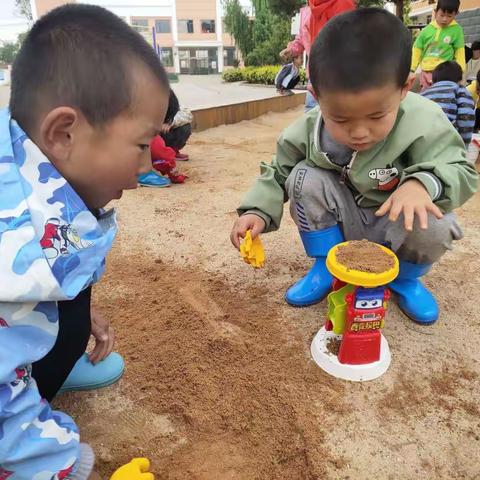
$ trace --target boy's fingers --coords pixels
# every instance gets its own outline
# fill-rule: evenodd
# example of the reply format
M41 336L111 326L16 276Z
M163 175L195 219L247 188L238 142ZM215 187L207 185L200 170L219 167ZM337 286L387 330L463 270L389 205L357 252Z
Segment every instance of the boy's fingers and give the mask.
M263 219L262 222L258 222L251 227L251 233L252 239L256 238L263 230L264 226L263 223Z
M427 210L431 212L437 219L439 219L443 218L443 214L441 210L434 204L433 203L427 206Z
M394 222L397 221L397 220L399 216L402 211L403 207L402 205L397 203L395 204L392 203L392 205L390 209L390 213L389 217L390 221Z
M404 219L404 224L405 228L408 232L413 230L414 216L415 212L413 208L409 206L405 206L403 209Z
M375 213L376 216L382 216L384 215L390 210L391 206L391 200L389 199L381 205L381 206Z
M428 217L427 210L423 208L418 208L416 212L417 215L419 220L420 228L424 230L428 229Z
M231 231L230 239L235 248L239 249L240 247L240 235L239 231L235 228Z

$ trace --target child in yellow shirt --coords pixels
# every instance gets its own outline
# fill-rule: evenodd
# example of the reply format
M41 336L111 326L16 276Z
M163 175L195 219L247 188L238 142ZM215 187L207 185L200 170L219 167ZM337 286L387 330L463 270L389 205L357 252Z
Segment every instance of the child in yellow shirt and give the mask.
M421 69L420 80L422 91L432 85L432 72L438 65L447 61L455 60L461 67L464 73L466 68L464 45L464 36L462 27L454 20L458 13L460 4L460 0L439 0L435 10L435 17L431 24L424 28L415 41L412 52L412 58L411 71L415 73L419 65Z

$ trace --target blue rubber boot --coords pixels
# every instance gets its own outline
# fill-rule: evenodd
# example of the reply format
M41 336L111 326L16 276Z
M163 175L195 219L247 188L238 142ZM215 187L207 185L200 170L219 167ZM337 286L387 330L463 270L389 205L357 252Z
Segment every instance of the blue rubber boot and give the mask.
M419 278L425 275L430 269L432 265L424 264L414 264L400 260L400 271L398 276L388 287L398 295L398 305L403 312L415 322L424 325L434 324L439 316L439 310L437 302L431 292L420 282Z
M103 360L95 365L91 363L86 352L77 362L59 391L61 392L89 390L101 388L114 384L120 379L124 372L124 362L122 358L118 353L112 352Z
M340 226L336 225L325 229L311 232L299 232L307 255L316 259L310 271L300 280L287 290L285 295L285 299L290 305L299 307L312 305L321 301L330 291L332 287L333 278L326 267L326 257L330 249L339 243L343 242L343 235Z
M153 187L157 188L168 187L171 185L171 180L155 173L153 170L149 172L138 176L138 184L142 186Z

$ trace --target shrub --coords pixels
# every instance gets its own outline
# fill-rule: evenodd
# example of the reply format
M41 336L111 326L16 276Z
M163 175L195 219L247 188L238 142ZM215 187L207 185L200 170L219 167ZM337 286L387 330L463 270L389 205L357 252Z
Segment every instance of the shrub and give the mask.
M246 81L248 83L257 84L274 85L275 78L281 66L273 65L257 67L250 67L228 70L222 73L222 79L226 82ZM306 74L304 69L300 69L301 82L306 84Z

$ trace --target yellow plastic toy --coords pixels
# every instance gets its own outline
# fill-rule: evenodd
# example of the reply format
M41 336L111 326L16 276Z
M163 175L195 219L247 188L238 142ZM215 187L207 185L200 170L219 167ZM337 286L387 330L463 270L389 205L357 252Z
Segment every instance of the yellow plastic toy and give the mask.
M242 243L240 246L240 253L245 262L251 265L255 268L260 268L264 266L265 258L264 248L258 235L253 241L251 237L251 232L252 231L248 230Z
M125 465L120 468L111 476L110 480L154 480L154 474L148 472L150 468L150 461L146 458L134 458L131 462Z
M392 251L381 245L377 246L394 259L394 267L382 273L369 273L356 270L350 269L339 263L336 259L338 248L348 244L348 242L343 242L330 249L326 261L326 265L330 273L336 278L348 284L370 288L386 285L395 279L399 272L399 263L398 258L394 255Z

